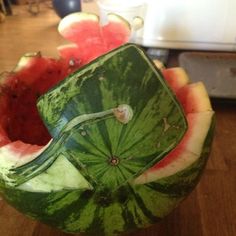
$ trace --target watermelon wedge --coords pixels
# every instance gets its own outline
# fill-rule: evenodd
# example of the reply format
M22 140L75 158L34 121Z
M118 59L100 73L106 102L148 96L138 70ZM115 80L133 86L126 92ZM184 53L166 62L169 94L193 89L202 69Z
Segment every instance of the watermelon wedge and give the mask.
M118 16L112 17L106 28L99 25L98 18L93 15L83 13L70 16L62 20L59 29L63 36L75 43L60 50L68 53L58 59L47 58L38 53L24 56L13 71L1 75L0 85L0 193L7 202L26 215L69 233L82 233L90 235L116 235L147 227L159 221L173 210L194 189L203 171L209 155L214 131L214 113L203 83L190 83L186 73L182 68L158 69L141 48L133 44L127 44L111 50L117 43L122 44L123 31L127 30L126 25L122 25ZM110 38L113 27L120 30L114 42L105 39ZM79 32L86 32L85 43L79 45ZM91 58L86 52L89 45L97 51ZM94 30L83 31L88 22ZM114 23L117 19L119 27Z
M90 13L80 12L78 13L73 13L69 15L62 19L58 27L58 31L63 37L69 41L73 42L73 44L62 45L58 47L58 51L60 56L65 59L71 64L79 65L80 66L84 65L98 57L116 48L127 42L128 42L131 32L131 28L128 22L123 18L115 14L108 14L108 22L105 26L100 24L99 19L97 15Z

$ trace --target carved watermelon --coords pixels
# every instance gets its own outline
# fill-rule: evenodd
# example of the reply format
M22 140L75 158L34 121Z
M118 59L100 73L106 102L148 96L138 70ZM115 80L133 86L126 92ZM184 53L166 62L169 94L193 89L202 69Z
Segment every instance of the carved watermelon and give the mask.
M213 135L214 115L206 92L202 83L190 84L186 74L181 68L164 69L160 72L140 48L132 44L126 44L92 61L64 79L69 72L67 60L45 58L38 54L33 56L24 57L14 72L1 77L0 115L0 192L9 203L24 214L67 232L76 233L80 232L95 235L116 235L148 226L160 220L172 211L195 187L205 166L210 150Z

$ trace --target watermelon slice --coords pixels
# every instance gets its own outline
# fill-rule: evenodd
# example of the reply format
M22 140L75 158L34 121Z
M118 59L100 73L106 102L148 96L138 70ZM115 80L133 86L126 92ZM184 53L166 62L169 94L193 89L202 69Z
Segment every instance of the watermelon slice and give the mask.
M97 16L97 15L90 13L81 12L77 13L73 13L69 15L62 19L58 27L59 33L66 39L74 43L58 46L58 51L60 56L65 59L71 64L73 64L81 66L86 64L99 56L108 52L115 48L120 46L128 41L131 33L131 29L129 24L126 20L119 16L115 14L108 14L108 23L105 25L101 25Z

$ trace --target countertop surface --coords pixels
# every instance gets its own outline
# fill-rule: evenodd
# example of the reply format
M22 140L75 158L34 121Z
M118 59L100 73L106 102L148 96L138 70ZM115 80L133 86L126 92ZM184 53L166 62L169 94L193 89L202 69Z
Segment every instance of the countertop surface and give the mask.
M216 115L216 127L214 140L211 154L205 170L199 183L195 189L183 203L161 222L147 229L138 231L128 235L131 236L202 236L236 236L236 129L236 102L228 102L216 100L212 102ZM42 3L40 14L34 16L29 13L26 6L16 7L13 8L13 16L8 16L4 23L0 24L0 71L11 70L14 66L21 55L27 52L41 51L44 55L53 56L57 55L55 47L65 42L59 35L56 30L59 19L49 7ZM0 236L57 236L68 235L43 224L28 218L17 211L7 204L4 200L0 200ZM84 10L90 9L92 3L84 3Z

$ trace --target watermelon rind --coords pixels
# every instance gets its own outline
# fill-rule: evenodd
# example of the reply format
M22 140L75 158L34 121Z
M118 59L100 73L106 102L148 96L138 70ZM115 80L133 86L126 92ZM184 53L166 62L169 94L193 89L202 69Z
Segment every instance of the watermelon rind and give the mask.
M144 184L124 186L114 193L110 194L103 193L103 198L99 198L93 191L89 190L82 192L82 190L66 190L47 192L36 192L26 191L8 187L0 188L7 201L17 209L30 217L38 219L45 223L70 233L85 232L89 235L118 235L124 232L128 232L140 228L147 227L154 223L158 222L180 204L183 200L196 186L208 159L209 154L214 132L215 120L213 116L212 122L205 140L200 158L194 163L186 169L174 175L150 183Z
M124 24L127 29L128 27L130 31L131 27L128 21L126 20L121 16L117 14L113 13L109 13L108 12L107 17L108 22L115 22L120 24Z

